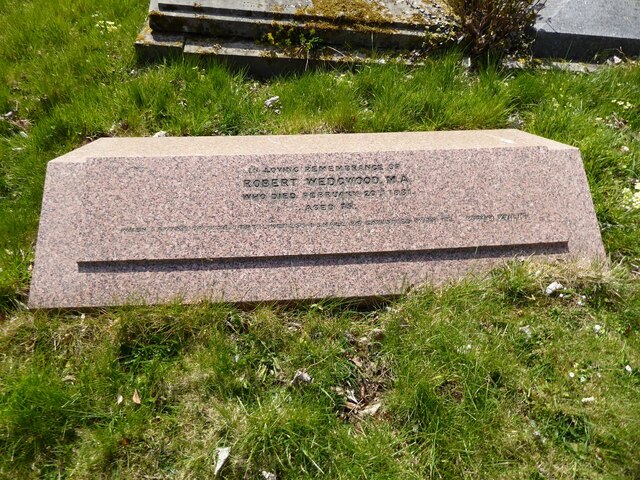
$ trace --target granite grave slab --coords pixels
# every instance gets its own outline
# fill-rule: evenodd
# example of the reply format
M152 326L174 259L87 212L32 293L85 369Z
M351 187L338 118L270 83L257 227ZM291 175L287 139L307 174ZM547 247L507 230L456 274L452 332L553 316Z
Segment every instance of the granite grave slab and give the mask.
M104 138L49 162L29 302L32 308L87 307L134 303L193 302L201 300L244 302L304 300L329 297L366 298L395 295L424 282L441 282L487 268L517 256L539 256L546 259L564 258L581 263L605 260L605 256L579 150L515 130L331 135L175 138Z

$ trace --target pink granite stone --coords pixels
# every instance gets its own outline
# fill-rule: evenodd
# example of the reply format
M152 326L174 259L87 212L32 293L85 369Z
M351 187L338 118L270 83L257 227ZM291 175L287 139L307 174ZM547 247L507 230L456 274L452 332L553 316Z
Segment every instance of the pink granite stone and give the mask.
M459 277L470 271L481 271L515 256L564 257L583 264L606 258L578 149L514 130L488 131L288 136L102 139L49 162L29 305L35 308L75 307L204 300L242 302L280 301L329 297L366 298L399 294L409 286Z

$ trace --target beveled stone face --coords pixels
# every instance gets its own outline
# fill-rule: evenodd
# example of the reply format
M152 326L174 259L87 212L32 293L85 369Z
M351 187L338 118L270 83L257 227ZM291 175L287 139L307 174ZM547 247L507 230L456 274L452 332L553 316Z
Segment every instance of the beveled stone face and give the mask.
M562 256L585 262L605 258L578 150L517 131L386 134L136 139L103 139L49 163L30 301L32 307L72 307L173 301L178 295L188 301L207 299L246 302L337 297L369 297L398 294L407 286L428 280L438 282L520 255Z
M85 252L81 259L88 262L100 261L243 258L296 255L319 255L430 250L446 248L468 248L480 245L530 245L569 241L561 210L555 208L553 197L546 195L553 166L540 160L548 154L544 149L532 147L517 152L489 151L474 153L465 166L473 175L450 175L451 154L447 152L376 152L341 154L236 155L220 160L212 157L126 158L97 158L87 160L85 167L84 221L83 225Z

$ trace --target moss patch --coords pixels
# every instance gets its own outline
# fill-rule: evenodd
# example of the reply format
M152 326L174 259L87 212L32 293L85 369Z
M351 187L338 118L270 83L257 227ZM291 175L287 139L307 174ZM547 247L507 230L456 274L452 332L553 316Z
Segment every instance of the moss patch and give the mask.
M331 20L371 24L390 24L393 20L389 11L377 2L364 0L314 0L312 6L303 10L303 14L326 17Z

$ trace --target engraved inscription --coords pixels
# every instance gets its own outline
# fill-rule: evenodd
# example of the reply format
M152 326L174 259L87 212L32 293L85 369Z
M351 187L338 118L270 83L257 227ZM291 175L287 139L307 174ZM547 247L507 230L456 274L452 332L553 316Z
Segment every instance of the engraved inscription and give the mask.
M411 195L410 178L399 163L377 163L373 164L321 164L301 166L286 165L254 167L246 168L247 177L242 179L242 187L241 198L246 201L255 202L301 200L298 209L303 212L331 212L337 210L357 210L360 201L377 199L406 197Z
M514 222L528 218L528 214L522 212L511 214L502 214L496 217L480 215L460 218L446 213L438 216L404 218L384 219L375 219L340 221L280 223L264 223L229 225L198 225L192 226L182 225L167 227L129 227L121 228L120 232L132 234L175 231L175 232L219 231L241 231L261 229L296 229L319 228L334 228L389 225L432 224L446 224L458 221L478 221L477 218L498 217L504 217L500 221Z
M107 183L99 174L100 160L88 165L88 177L95 186L84 198L87 207L85 221L93 249L80 257L80 261L255 257L297 254L306 255L344 254L356 251L377 252L469 248L485 245L514 245L566 241L566 232L546 198L530 192L545 190L543 185L531 185L528 170L537 168L534 159L513 169L513 163L507 156L477 155L473 177L450 174L451 166L443 154L431 153L427 159L422 152L382 153L374 155L344 154L238 156L214 165L209 157L182 157L178 159L131 159L117 162L119 183ZM499 194L506 183L516 185L509 197ZM88 225L102 224L99 232ZM554 227L540 229L545 224Z
M361 201L382 201L402 199L412 195L410 175L399 162L385 164L326 164L301 166L289 165L246 167L242 174L240 196L244 202L265 202L275 208L280 202L295 203L299 213L335 212L341 210L357 210ZM438 212L430 215L401 218L383 218L353 219L342 221L279 223L223 224L212 224L133 227L124 227L119 230L123 233L136 235L147 233L176 232L231 232L236 231L323 228L333 229L350 227L426 225L461 223L523 222L530 218L527 212L480 213L467 215L454 215L447 212Z

